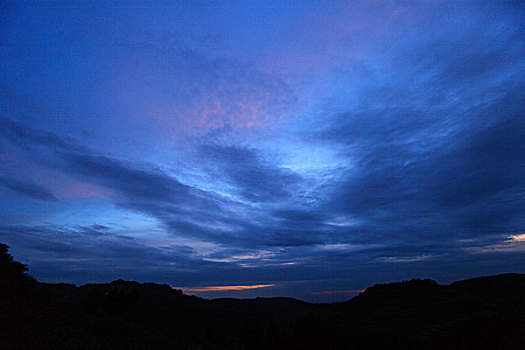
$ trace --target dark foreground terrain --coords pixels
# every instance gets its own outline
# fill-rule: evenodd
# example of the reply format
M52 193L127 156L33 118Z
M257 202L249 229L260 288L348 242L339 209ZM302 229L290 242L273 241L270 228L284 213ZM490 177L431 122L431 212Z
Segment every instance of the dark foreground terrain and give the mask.
M353 349L375 348L424 349L522 349L525 345L525 274L509 274L478 278L442 285L428 279L376 285L347 302L328 305L316 305L289 298L223 299L208 300L186 295L165 285L118 280L107 284L89 284L79 287L69 284L49 284L39 283L28 275L26 266L13 260L6 245L0 244L0 349Z

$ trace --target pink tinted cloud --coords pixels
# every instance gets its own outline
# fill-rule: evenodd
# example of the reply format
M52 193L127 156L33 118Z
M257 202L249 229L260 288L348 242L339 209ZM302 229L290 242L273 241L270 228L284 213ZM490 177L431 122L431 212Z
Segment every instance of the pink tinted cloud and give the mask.
M107 79L108 92L103 97L108 100L108 108L114 108L126 115L128 128L131 124L142 129L149 134L153 133L171 138L204 135L211 131L224 128L233 131L240 131L268 126L283 116L283 111L295 102L293 91L282 74L267 70L256 62L247 62L229 58L217 57L216 53L196 50L186 51L175 46L173 49L161 51L148 47L142 48L135 53L140 59L127 61Z
M59 191L61 197L65 199L79 199L83 198L104 197L108 195L106 191L94 185L80 182L73 182L63 187Z
M265 91L254 87L254 89L248 88L249 92L241 91L242 92L230 91L223 96L219 93L212 93L201 96L193 96L194 100L181 104L176 108L169 104L151 106L147 112L149 119L155 122L157 128L171 136L200 136L217 129L227 128L233 131L262 128L272 125L284 115L280 112L290 102L277 96L281 92Z
M70 200L100 197L106 197L110 195L110 192L95 185L79 181L73 178L68 175L52 169L40 168L35 168L35 173L39 175L34 177L37 182L49 188L54 195L59 199Z

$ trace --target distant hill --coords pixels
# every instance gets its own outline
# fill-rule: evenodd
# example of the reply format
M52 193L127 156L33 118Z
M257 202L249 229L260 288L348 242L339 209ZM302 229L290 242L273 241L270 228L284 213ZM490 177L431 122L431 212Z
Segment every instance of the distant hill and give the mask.
M88 284L78 287L71 284L51 284L39 283L28 275L26 266L14 261L8 253L6 245L0 244L0 349L353 349L373 348L404 349L522 349L525 342L525 274L508 274L470 279L442 286L429 279L374 285L347 302L322 305L312 304L290 298L220 299L209 300L187 295L166 285L118 280L103 284Z
M291 298L219 299L209 300L183 294L181 290L173 289L169 286L150 283L141 283L117 280L107 284L87 284L79 287L69 284L45 284L56 301L72 310L84 312L93 315L112 315L139 324L152 332L184 342L194 343L219 342L232 346L237 343L249 325L264 325L274 322L276 327L288 327L297 319L318 311L321 307Z
M337 344L351 344L359 348L373 344L377 347L393 348L444 349L519 349L524 347L525 341L525 274L504 274L502 275L477 278L456 282L449 285L438 285L435 281L415 279L410 281L376 285L367 289L364 293L340 305L329 319L324 324L335 330L332 334Z

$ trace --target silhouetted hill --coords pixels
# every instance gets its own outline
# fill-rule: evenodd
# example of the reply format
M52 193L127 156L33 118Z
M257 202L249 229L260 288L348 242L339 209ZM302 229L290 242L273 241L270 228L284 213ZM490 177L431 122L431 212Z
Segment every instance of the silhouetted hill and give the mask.
M347 302L327 305L316 305L290 298L220 299L209 300L187 295L167 285L116 280L110 283L88 284L78 287L72 284L41 284L26 274L26 265L15 262L7 252L7 246L0 244L0 349L328 349L374 348L405 349L521 349L525 343L525 274L509 274L477 278L441 285L428 279L374 285Z
M386 284L379 284L369 288L362 294L340 305L325 323L332 329L331 336L339 346L345 345L406 348L443 349L519 349L525 344L525 281L525 275L517 274L505 274L496 276L476 278L445 285L438 285L435 281L415 279L410 281Z
M88 284L78 287L68 284L47 284L46 286L56 300L71 309L95 315L107 315L116 316L141 325L150 331L185 342L201 344L211 343L229 347L238 346L243 333L251 327L263 328L269 325L288 329L294 320L312 313L319 313L321 307L291 298L266 298L240 299L224 298L211 300L185 295L180 291L169 286L150 283L141 283L118 280L106 284Z
M72 311L57 304L51 300L49 290L26 274L27 267L21 263L15 262L9 254L7 245L0 243L0 349L113 349L180 349L189 348L184 344L179 344L170 339L161 337L145 330L140 326L114 317L96 316Z

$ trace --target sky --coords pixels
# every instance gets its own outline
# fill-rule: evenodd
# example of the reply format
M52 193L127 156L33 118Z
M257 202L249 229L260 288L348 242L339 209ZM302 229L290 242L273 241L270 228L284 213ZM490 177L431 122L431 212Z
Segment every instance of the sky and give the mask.
M31 274L42 282L107 282L118 278L163 283L206 298L223 297L288 296L315 302L341 301L376 283L428 277L442 283L478 276L525 270L525 4L521 1L366 1L226 1L222 2L2 1L0 14L0 241L8 244L15 258L29 265Z

